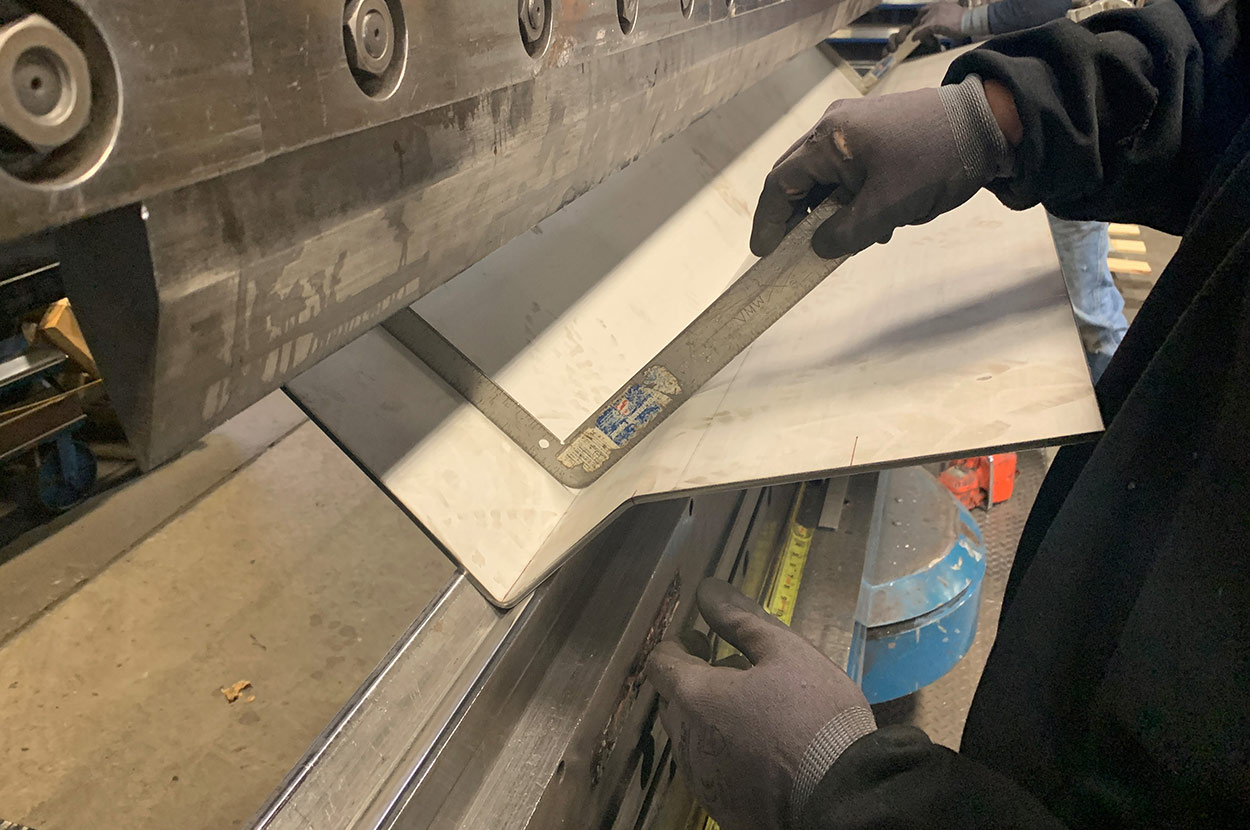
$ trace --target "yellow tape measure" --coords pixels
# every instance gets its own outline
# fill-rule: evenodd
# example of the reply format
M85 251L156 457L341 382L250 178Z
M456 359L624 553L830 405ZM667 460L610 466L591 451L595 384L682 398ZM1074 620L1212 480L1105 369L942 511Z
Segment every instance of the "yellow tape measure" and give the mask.
M777 559L770 583L762 604L764 609L787 625L791 624L803 573L810 550L815 528L806 526L797 517L798 508L803 502L806 492L800 492L795 507L796 514L790 521L786 543Z

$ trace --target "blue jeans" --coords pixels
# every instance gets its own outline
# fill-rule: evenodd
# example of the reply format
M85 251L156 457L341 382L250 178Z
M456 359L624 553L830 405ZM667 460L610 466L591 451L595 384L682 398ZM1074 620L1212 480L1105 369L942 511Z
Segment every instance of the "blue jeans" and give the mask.
M1128 324L1123 312L1124 304L1107 264L1109 247L1108 226L1102 222L1062 220L1047 213L1053 240L1058 256L1092 379L1096 383L1125 334Z

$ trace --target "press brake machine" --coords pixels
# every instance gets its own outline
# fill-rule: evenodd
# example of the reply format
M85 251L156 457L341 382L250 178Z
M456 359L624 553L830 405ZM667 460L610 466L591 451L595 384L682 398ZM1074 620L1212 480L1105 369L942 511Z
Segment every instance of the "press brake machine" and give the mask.
M936 262L918 237L853 259L609 471L585 488L554 481L473 405L482 389L514 400L564 445L576 425L750 266L743 230L762 172L847 84L811 47L874 4L871 0L205 0L0 0L0 246L55 245L64 284L139 463L156 467L270 391L283 387L461 566L254 819L257 828L561 827L652 828L680 827L690 803L680 795L643 667L655 642L698 627L690 598L700 578L713 573L762 590L776 582L794 528L807 528L810 569L792 610L795 626L860 675L870 627L898 635L913 619L873 608L874 590L942 559L956 577L929 608L967 609L980 549L975 526L944 506L916 470L884 471L931 456L1066 440L1101 428L1043 223L1004 226L1039 265L1016 269L1001 291L990 280L1004 268L957 253ZM424 325L473 368L472 380L415 349ZM925 281L946 286L946 267L965 276L944 307L912 305ZM1004 355L982 349L1003 322L1034 336ZM983 411L933 414L970 389L989 402ZM830 526L802 525L818 492ZM576 353L583 335L603 347L589 363ZM995 203L980 198L967 209L996 222Z

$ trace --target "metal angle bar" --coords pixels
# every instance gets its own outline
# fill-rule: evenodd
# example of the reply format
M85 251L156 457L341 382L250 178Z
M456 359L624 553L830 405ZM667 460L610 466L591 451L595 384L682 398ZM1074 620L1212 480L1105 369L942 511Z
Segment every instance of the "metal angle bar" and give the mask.
M865 92L864 80L862 75L826 40L819 44L817 48L852 85L862 96Z
M876 490L873 502L871 523L868 534L861 577L874 571L881 548L881 540L888 497L891 489L892 470L886 469L877 473ZM846 667L849 677L862 685L867 625L872 613L872 592L861 587L855 614L855 630Z
M0 462L7 461L52 439L61 432L73 429L86 422L86 415L79 414L71 420L64 421L52 427L34 433L11 446L0 445ZM66 398L63 403L52 404L59 409L64 409L72 411L71 404L76 403L70 398Z
M24 272L0 280L0 289L12 283L18 282L41 274L59 267L59 262L52 262Z
M874 559L886 484L876 472L842 478L843 485L839 503L844 497L849 502L838 530L816 529L796 602L791 627L811 642L834 662L846 667L852 678L859 679L865 628L858 613L868 592L862 589L865 573Z
M910 32L893 53L888 54L879 61L865 74L859 85L861 94L867 95L886 74L895 66L904 62L921 43Z
M811 248L812 232L838 209L835 202L827 201L818 206L789 233L775 251L755 263L566 439L556 436L481 371L475 364L410 308L385 323L387 330L484 414L560 483L573 488L584 488L596 480L847 259L822 260Z
M712 576L726 581L730 581L746 554L748 540L760 509L764 488L753 488L742 492L742 496L721 557Z
M843 476L830 479L825 498L818 523L818 528L834 530L838 529L843 511L850 476Z

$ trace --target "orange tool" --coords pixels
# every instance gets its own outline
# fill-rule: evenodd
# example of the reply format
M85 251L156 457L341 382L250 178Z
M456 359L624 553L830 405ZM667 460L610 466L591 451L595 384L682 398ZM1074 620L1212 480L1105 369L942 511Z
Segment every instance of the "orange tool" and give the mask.
M985 503L989 507L1007 500L1012 496L1017 468L1017 453L1003 453L995 455L974 457L954 460L940 475L939 480L968 510Z

